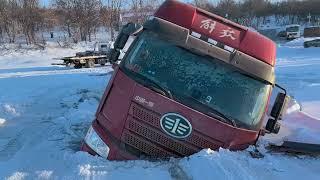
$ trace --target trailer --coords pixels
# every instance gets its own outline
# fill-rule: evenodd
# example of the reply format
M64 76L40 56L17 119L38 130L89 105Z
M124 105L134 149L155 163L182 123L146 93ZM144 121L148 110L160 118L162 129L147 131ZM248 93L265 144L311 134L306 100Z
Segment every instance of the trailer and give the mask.
M108 55L112 47L112 43L99 43L94 46L98 46L98 51L95 50L91 51L78 52L75 56L66 57L58 58L53 58L56 60L61 60L64 62L60 63L52 63L52 65L64 65L68 67L72 66L77 69L84 68L82 67L88 68L92 68L97 64L98 64L102 66L107 65L105 64L109 62L109 57Z

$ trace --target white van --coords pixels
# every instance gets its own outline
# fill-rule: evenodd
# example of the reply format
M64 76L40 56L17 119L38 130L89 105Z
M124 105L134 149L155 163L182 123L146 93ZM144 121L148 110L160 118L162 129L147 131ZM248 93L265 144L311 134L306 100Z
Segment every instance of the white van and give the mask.
M286 38L289 40L295 39L300 37L301 36L300 29L300 25L294 24L290 25L287 25L286 28Z

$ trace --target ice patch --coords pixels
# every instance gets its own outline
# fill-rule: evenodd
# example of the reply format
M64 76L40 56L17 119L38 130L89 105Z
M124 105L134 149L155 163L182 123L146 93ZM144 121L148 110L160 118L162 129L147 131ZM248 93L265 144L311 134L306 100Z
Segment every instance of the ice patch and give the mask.
M36 174L37 174L39 179L51 179L51 177L53 173L53 171L50 171L45 170L41 171L37 171Z
M25 179L25 178L27 175L27 173L20 172L16 172L14 173L10 176L7 178L5 179L8 180L21 180Z
M0 126L1 126L7 121L5 119L0 118Z
M12 105L6 104L4 106L3 104L4 111L9 114L11 115L18 116L20 115Z
M308 86L311 87L313 87L320 86L320 83L312 83Z

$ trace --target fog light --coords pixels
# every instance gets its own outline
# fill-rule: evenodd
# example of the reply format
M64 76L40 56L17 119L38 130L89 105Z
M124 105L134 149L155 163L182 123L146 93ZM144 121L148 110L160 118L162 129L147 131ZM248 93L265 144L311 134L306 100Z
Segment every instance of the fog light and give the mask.
M105 158L107 158L110 150L109 148L102 140L92 127L91 125L85 137L85 143L93 150L99 155Z

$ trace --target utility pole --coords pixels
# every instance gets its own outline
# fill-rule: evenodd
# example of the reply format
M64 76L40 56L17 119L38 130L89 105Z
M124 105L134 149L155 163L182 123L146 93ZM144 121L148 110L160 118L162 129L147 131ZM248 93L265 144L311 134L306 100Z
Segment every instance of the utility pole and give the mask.
M309 23L308 21L310 27L311 23L311 14L309 12L309 15L307 17L309 21Z

